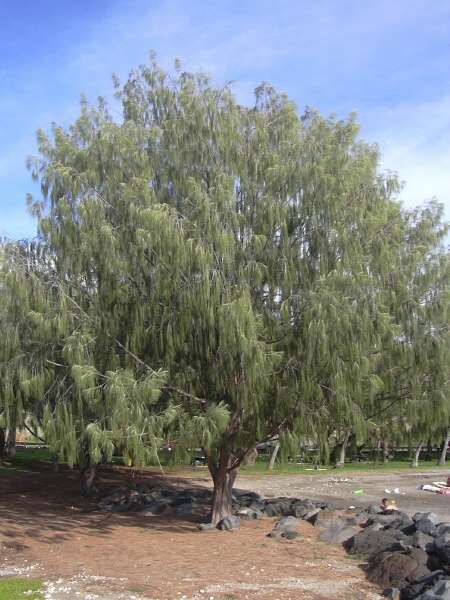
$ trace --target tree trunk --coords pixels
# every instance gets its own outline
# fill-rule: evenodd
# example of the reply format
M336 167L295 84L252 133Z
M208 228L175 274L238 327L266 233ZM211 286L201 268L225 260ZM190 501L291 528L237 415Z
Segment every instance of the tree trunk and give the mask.
M13 459L16 455L16 429L14 428L9 428L7 431L7 437L5 446L4 451L5 455Z
M383 452L382 459L383 463L388 462L389 460L389 445L387 441L383 439L382 444L382 448Z
M381 445L381 441L379 440L378 439L377 444L373 449L374 453L374 463L378 465L380 461L380 455Z
M414 457L411 464L411 467L418 467L419 465L419 457L423 446L423 442L421 440L420 442L416 448L415 450Z
M344 439L340 447L339 458L337 462L336 463L336 467L343 467L345 464L346 451L348 442L351 434L351 430L348 430L345 434Z
M89 466L82 470L81 477L81 492L82 496L89 497L93 496L97 491L95 486L96 468L95 466Z
M442 466L446 464L446 457L449 444L450 440L450 428L447 429L445 440L444 438L441 454L438 463L438 465Z
M212 505L212 513L211 522L216 525L224 518L231 516L232 512L232 493L233 487L237 474L237 470L234 468L231 472L219 473L214 482L214 489Z
M207 463L213 480L214 486L212 504L211 522L216 525L224 518L231 516L232 512L232 494L233 486L237 476L238 467L232 468L233 459L233 455L231 451L227 449L221 449L219 455L218 463L215 463L210 456Z
M258 452L256 447L254 447L248 452L247 452L245 457L242 462L243 467L244 466L254 466L258 457Z
M270 459L268 465L268 470L273 470L275 463L280 447L280 443L281 442L277 441L271 453Z
M54 473L58 473L59 471L59 458L57 454L56 454L52 457L53 471Z
M6 437L5 430L4 428L0 428L0 457L3 453L5 448L6 442Z
M347 445L346 452L346 457L350 461L354 461L358 460L359 453L359 449L357 444L357 440L356 436L354 432L351 432Z
M411 440L409 437L408 442L408 457L412 459L413 461L413 445Z
M431 440L428 440L427 445L427 449L426 460L432 460L433 458L433 445Z

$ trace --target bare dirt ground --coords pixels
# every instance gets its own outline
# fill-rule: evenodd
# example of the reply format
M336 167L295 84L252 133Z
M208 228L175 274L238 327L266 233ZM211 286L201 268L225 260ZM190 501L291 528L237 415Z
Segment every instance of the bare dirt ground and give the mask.
M450 521L450 496L443 496L417 489L422 484L445 480L450 473L441 470L423 472L418 471L393 473L349 474L340 474L338 470L334 470L322 475L296 475L252 476L248 475L240 476L236 484L240 488L253 490L267 497L282 496L309 498L326 501L339 507L347 507L351 505L364 506L380 503L381 498L386 497L394 498L400 509L411 514L418 512L434 512L444 521ZM395 488L399 488L400 494L392 493ZM363 490L363 494L357 494L353 492Z
M198 532L194 520L182 520L173 516L147 517L137 514L115 514L98 512L94 505L79 499L77 474L66 469L56 475L45 469L36 469L31 472L0 474L0 576L20 575L43 578L47 582L45 596L49 600L75 599L86 600L188 600L278 600L375 600L380 597L378 589L367 581L359 561L346 556L342 548L328 546L318 540L318 531L308 523L300 522L301 537L294 540L276 541L265 536L273 527L273 518L243 523L241 529L230 532ZM265 493L300 495L299 483L290 476L285 478L255 479L242 478L238 486L259 489ZM113 487L123 484L123 472L104 471L103 486ZM171 477L175 486L206 484L204 476L187 480ZM155 478L155 474L147 473L138 479Z

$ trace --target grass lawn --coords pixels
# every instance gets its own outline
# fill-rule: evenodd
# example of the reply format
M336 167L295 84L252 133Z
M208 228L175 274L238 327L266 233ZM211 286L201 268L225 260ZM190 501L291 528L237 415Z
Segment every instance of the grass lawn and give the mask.
M42 448L32 448L34 447L22 448L18 447L16 452L16 456L12 458L3 457L0 461L0 471L26 471L32 469L34 464L41 462L50 462L52 458L52 455L48 449L44 447Z
M343 476L351 474L368 474L400 472L426 472L430 471L441 470L445 473L449 471L449 463L445 466L439 467L434 460L420 462L419 467L411 469L410 460L394 460L384 463L359 463L361 462L347 463L344 467L338 468L331 466L320 466L318 470L314 469L313 464L297 464L293 463L277 464L272 471L268 471L267 466L267 460L261 457L257 461L254 466L245 466L240 468L240 474L248 476L271 476L295 474L296 475L331 476ZM208 476L208 470L206 466L173 465L163 465L164 472L175 475L176 474L181 476L202 475Z
M42 582L38 580L34 580L19 578L6 578L4 579L0 579L0 600L43 600L44 597L41 591L42 587Z
M314 469L312 464L304 463L300 464L294 463L277 463L272 471L267 470L268 457L260 456L254 465L241 467L241 473L248 475L277 475L300 474L319 476L333 474L398 472L403 471L415 472L435 470L449 471L449 465L438 467L436 459L420 462L418 467L413 469L410 465L410 459L405 456L401 458L396 458L385 463L363 462L346 463L344 467L336 469L331 466L320 466L319 469ZM44 462L51 462L53 456L47 448L29 448L18 448L16 458L0 460L0 471L25 471L33 469L33 465ZM208 472L206 465L194 467L186 463L177 465L171 464L162 452L161 463L166 473L182 473L187 474ZM113 464L122 464L122 460L116 456L113 460ZM156 465L151 466L153 470Z
M367 473L405 471L426 471L438 469L447 470L449 469L448 465L439 467L434 460L430 461L421 461L418 467L413 469L410 465L410 460L394 460L384 463L358 462L346 463L344 467L336 468L332 466L320 466L318 470L314 469L312 464L297 464L293 463L277 464L272 471L267 471L267 461L263 459L258 459L254 466L241 467L242 473L259 475L268 474L294 474L321 475L345 473Z

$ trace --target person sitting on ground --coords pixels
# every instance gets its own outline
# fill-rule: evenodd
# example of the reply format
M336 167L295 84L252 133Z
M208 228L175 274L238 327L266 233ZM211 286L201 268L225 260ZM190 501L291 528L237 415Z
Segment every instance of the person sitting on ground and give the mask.
M446 481L446 486L449 487L450 487L450 476L449 476Z
M381 508L385 514L390 514L394 511L398 511L398 508L395 500L386 498L381 499Z

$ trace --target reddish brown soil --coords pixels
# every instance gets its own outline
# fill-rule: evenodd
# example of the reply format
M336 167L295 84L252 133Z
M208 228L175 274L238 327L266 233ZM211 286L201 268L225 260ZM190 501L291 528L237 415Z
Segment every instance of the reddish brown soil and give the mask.
M340 547L328 546L317 539L319 531L303 521L298 527L303 537L290 541L276 541L265 536L273 527L273 518L243 523L241 529L230 532L198 532L194 520L182 520L173 516L145 517L138 514L111 514L97 511L95 505L81 499L78 492L78 474L67 469L55 474L46 466L32 472L0 474L0 566L38 565L34 573L47 579L70 578L82 574L112 578L106 584L109 595L96 597L112 598L114 592L126 593L125 598L136 596L158 600L181 598L284 600L377 599L377 589L367 582L358 561L350 559ZM102 487L114 487L124 483L124 471L104 470L102 474ZM154 472L139 476L139 480L158 477ZM183 486L183 480L171 477L172 485Z

